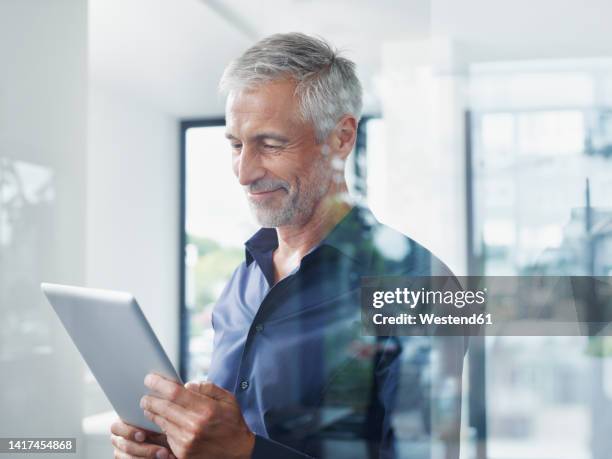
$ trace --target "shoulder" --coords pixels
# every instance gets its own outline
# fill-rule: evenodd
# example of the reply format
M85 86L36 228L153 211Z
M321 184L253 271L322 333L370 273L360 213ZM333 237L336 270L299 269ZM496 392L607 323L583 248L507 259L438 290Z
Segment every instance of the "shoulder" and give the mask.
M428 286L431 277L442 278L445 286L450 290L462 289L461 284L456 276L448 266L425 246L412 238L374 219L370 225L370 241L372 252L368 275L374 277L398 276L419 278L417 285ZM438 345L443 345L448 351L447 358L457 360L456 368L462 368L462 361L469 344L469 336L474 333L466 328L464 332L455 336L445 336L437 340Z
M454 276L449 267L426 247L409 236L380 222L370 213L369 222L369 229L368 242L371 247L370 275L417 276Z

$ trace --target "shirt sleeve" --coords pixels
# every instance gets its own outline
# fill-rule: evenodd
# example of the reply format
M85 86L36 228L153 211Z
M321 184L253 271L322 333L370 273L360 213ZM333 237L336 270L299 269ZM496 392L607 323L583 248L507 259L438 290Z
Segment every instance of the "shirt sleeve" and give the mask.
M257 435L255 436L255 444L251 458L256 459L313 459L313 457L295 450L289 447L270 439Z

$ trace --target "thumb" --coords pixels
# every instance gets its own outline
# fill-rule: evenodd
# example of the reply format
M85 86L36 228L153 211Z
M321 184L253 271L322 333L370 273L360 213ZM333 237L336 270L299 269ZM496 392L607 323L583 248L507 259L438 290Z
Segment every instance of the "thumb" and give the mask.
M191 391L199 392L199 389L200 383L196 381L188 381L188 382L184 384L184 388L188 390L193 390Z
M224 389L216 385L209 381L198 382L194 381L190 381L185 384L185 388L193 391L210 398L221 401L234 396L231 393Z

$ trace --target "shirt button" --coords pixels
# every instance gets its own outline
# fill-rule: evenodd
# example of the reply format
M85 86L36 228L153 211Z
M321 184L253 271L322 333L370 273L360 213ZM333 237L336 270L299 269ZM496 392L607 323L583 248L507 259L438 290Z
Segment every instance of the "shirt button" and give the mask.
M264 325L262 324L258 324L255 326L255 330L258 332L262 332L264 329Z
M249 386L249 382L245 380L242 380L240 384L240 388L243 390L247 390Z

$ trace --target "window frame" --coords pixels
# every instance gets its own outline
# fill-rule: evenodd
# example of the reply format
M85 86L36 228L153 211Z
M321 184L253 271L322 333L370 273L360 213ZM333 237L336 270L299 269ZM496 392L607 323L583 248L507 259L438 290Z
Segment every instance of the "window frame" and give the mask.
M179 151L180 153L179 180L179 286L178 290L179 296L179 375L184 382L187 378L189 362L189 317L186 305L186 268L185 261L186 255L185 251L187 239L186 227L186 188L187 144L186 139L187 131L192 128L225 126L225 117L210 117L184 120L180 121L179 134Z

